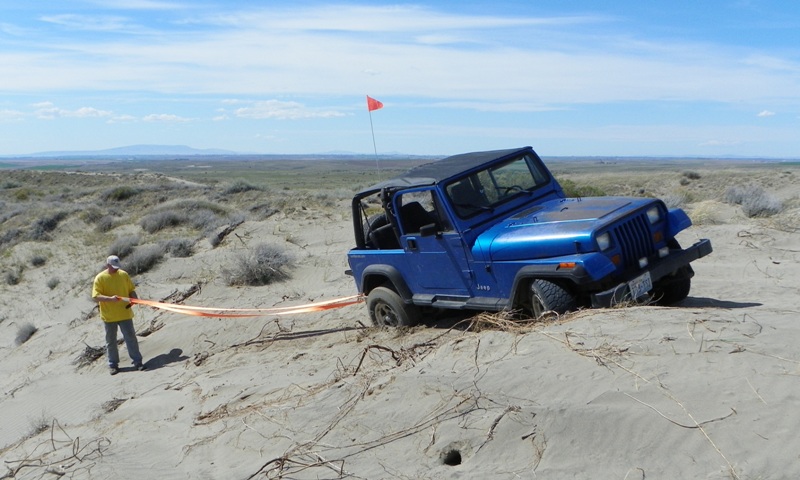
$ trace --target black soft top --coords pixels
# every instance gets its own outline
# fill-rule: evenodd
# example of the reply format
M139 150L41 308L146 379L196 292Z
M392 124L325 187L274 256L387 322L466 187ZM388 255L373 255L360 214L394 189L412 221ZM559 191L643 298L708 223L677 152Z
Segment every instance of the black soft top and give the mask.
M525 152L532 151L531 146L521 148L467 153L452 156L415 167L411 169L403 175L381 182L359 192L356 196L361 197L379 191L384 188L408 188L435 184L480 167L489 162L508 157L515 157Z

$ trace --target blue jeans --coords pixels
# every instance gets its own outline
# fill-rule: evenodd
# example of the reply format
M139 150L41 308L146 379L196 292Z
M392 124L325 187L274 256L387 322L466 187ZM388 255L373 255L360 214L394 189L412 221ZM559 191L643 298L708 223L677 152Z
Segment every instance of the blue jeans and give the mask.
M129 355L135 366L142 365L142 356L139 350L138 341L136 337L133 320L125 320L117 322L104 322L106 341L108 363L109 367L117 367L119 363L119 354L117 344L117 329L121 330Z

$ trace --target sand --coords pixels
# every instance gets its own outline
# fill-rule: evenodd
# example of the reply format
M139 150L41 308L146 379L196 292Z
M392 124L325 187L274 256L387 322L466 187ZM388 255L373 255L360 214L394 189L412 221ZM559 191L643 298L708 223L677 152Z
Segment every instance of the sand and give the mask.
M451 317L409 330L371 328L363 304L322 312L248 318L202 318L136 305L136 324L148 371L133 371L121 346L122 373L110 376L103 357L81 366L77 363L88 347L103 346L103 328L89 296L92 278L102 266L104 251L88 249L69 235L83 226L76 220L58 227L59 256L41 269L26 272L26 284L4 287L0 334L0 478L139 479L143 478L208 479L288 478L299 479L581 478L654 479L664 478L773 479L800 478L800 439L795 431L800 419L800 306L800 245L797 232L764 220L749 219L730 208L722 222L697 225L681 234L683 244L710 237L715 252L693 264L696 272L689 298L675 307L638 306L581 312L533 326L465 331ZM353 295L355 284L346 274L346 253L353 241L345 202L339 211L243 222L217 249L202 240L191 258L168 258L157 268L136 278L140 298L157 300L198 289L184 300L185 305L244 308L299 305ZM291 280L263 287L228 287L218 274L236 253L263 241L284 243L298 258ZM28 322L39 328L26 343L14 345L18 329ZM36 251L36 244L20 244L13 255ZM62 280L52 292L43 285L55 274Z

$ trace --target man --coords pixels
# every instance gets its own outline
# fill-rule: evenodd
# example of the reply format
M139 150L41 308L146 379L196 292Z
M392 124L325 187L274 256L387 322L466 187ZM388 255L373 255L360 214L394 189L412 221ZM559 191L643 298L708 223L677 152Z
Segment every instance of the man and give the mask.
M110 369L110 375L116 375L119 371L119 354L117 346L117 329L121 330L129 355L136 369L145 370L138 344L133 323L133 317L132 304L123 298L138 298L134 285L127 272L121 269L120 257L112 255L107 258L105 270L97 274L93 282L92 299L98 303L101 317L104 323L108 365Z

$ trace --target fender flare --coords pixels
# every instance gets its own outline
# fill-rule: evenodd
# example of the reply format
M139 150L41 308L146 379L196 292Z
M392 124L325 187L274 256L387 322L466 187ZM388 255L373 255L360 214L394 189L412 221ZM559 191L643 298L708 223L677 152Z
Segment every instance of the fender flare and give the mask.
M382 264L374 264L366 267L363 272L360 280L361 292L366 295L372 289L385 283L382 281L377 281L370 280L376 278L384 278L391 282L397 292L405 302L410 302L413 295L411 291L399 270L394 266Z

